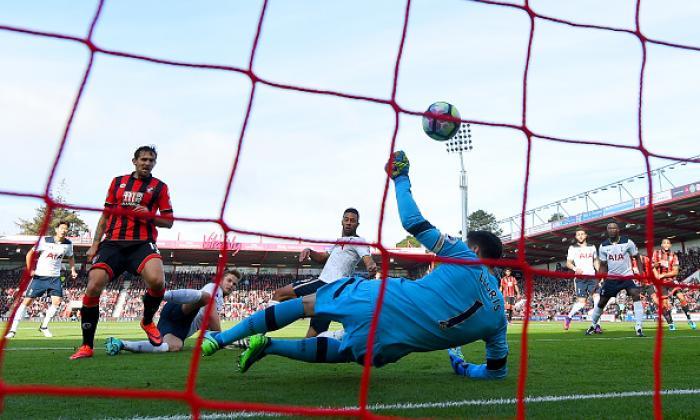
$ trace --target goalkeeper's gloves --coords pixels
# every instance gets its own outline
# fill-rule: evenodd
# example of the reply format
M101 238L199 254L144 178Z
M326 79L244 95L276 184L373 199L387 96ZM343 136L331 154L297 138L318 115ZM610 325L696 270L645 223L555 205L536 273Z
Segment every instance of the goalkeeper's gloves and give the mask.
M390 177L390 178L394 179L402 175L408 175L410 164L407 158L405 153L402 151L395 151L392 156L390 162L388 162L385 168L386 171Z
M492 380L497 379L504 379L507 375L507 366L504 365L502 368L494 370L488 370L486 364L480 364L478 365L465 362L461 354L461 350L457 349L449 349L448 352L450 358L450 362L454 372L458 375L468 377L474 379Z

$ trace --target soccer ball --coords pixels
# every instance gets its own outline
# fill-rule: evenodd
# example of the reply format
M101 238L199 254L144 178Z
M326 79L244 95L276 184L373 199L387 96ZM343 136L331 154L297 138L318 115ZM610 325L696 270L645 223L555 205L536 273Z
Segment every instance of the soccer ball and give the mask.
M460 127L460 122L456 122L436 119L434 116L451 116L460 120L460 114L456 107L446 102L434 102L427 110L422 119L423 130L428 136L435 140L442 141L448 140L456 134Z

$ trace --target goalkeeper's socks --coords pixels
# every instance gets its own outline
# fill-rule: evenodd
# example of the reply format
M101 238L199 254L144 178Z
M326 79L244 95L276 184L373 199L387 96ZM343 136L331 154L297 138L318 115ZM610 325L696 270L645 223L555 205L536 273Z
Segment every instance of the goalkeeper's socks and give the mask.
M202 291L194 289L179 289L177 290L167 290L164 295L163 298L166 302L170 302L178 304L185 304L198 303L202 296Z
M149 288L143 296L144 311L143 316L143 324L146 325L153 323L153 318L159 307L165 293L165 287L158 291Z
M277 330L303 317L304 313L302 298L298 298L286 301L259 311L244 319L233 327L213 336L221 348L245 337Z
M93 297L83 296L83 305L80 310L81 318L81 324L83 340L83 345L87 345L92 349L94 346L94 339L95 333L99 319L99 297Z
M341 363L350 361L347 356L339 352L341 342L337 340L325 337L315 337L305 339L295 340L271 339L269 345L265 350L265 354L270 354L277 355L300 361L319 363Z

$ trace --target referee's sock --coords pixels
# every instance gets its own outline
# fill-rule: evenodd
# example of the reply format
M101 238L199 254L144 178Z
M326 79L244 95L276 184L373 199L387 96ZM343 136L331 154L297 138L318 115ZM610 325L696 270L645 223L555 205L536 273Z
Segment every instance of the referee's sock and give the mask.
M243 320L233 327L213 336L220 346L224 346L251 335L264 333L280 329L304 316L304 310L302 298L296 298L278 304L256 312Z

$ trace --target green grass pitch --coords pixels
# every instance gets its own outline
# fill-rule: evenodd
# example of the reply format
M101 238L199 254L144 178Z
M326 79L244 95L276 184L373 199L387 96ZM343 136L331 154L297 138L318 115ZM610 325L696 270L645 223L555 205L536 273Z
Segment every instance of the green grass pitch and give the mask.
M530 323L528 397L556 396L554 400L528 402L526 415L531 418L652 418L652 397L628 395L635 391L649 392L653 389L652 359L654 347L655 325L647 322L645 339L634 337L632 323L604 324L605 334L598 336L584 337L585 323L573 323L571 331L563 332L561 323ZM109 335L130 339L144 339L137 323L103 322L99 324L95 358L75 361L67 360L75 346L80 343L79 323L51 323L53 338L43 338L36 323L23 322L17 336L8 343L2 375L5 382L11 384L40 384L180 390L185 386L194 339L189 339L183 352L163 354L122 354L111 358L104 353L103 341ZM445 351L409 355L397 363L373 371L369 399L377 414L411 417L486 418L513 418L516 404L509 400L515 397L519 368L522 324L515 324L509 330L509 378L498 382L478 382L453 375ZM358 405L358 392L362 369L356 364L318 365L292 361L273 356L261 360L244 375L235 371L238 350L225 350L201 361L196 390L204 397L212 399L328 407L352 407ZM134 400L79 397L51 397L39 396L11 396L4 399L3 418L166 418L186 418L190 408L183 403L161 400ZM700 412L700 331L692 331L686 324L678 323L678 331L665 333L663 360L663 389L686 391L663 396L664 418L697 418ZM466 359L476 362L484 360L483 343L474 343L463 348ZM309 322L299 322L270 336L302 337ZM212 418L229 418L221 413L205 413ZM592 399L591 394L605 394Z

